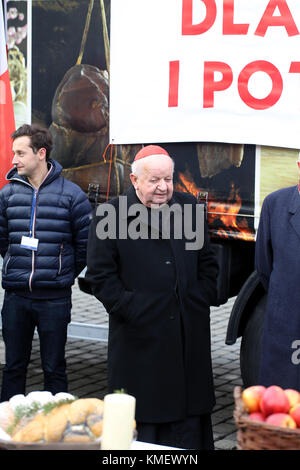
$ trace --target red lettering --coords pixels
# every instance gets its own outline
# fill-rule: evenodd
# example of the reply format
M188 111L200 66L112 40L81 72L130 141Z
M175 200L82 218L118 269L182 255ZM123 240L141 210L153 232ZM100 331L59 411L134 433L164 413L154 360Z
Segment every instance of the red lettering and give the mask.
M300 62L291 62L290 69L289 68L289 73L300 73Z
M180 62L178 61L170 61L169 64L169 90L168 107L177 107L178 105L178 98L179 78L179 74Z
M197 24L193 24L193 0L182 0L182 35L197 35L202 34L208 31L214 23L217 15L217 10L215 0L200 0L205 4L206 8L206 14L205 18L201 23Z
M283 81L281 75L279 71L272 63L265 61L254 61L245 66L241 72L238 78L238 88L239 94L243 102L248 106L254 109L259 110L263 110L267 109L276 104L278 100L279 100L283 90ZM272 89L268 96L262 99L253 97L250 93L248 87L248 83L250 78L254 73L260 71L261 71L269 75L272 81Z
M238 77L237 84L238 92L241 99L247 106L255 110L265 110L275 105L281 97L283 90L283 80L280 72L277 67L270 62L262 60L257 60L248 64L243 68ZM203 93L203 108L214 108L214 94L218 91L223 91L227 89L232 85L233 79L233 73L231 68L227 63L216 61L205 61L204 66ZM262 72L270 77L272 84L272 89L266 97L262 98L257 98L250 93L249 88L249 82L252 76L257 72ZM178 107L178 98L180 66L180 61L169 61L169 96L168 107ZM290 63L289 73L300 74L300 61L295 61ZM217 80L214 74L218 73L222 76ZM1 80L0 82L0 93L1 91Z
M203 108L209 108L214 107L214 91L221 91L225 90L230 87L233 80L233 74L230 66L223 62L213 62L204 62L204 74L203 97ZM219 72L223 75L220 81L216 81L214 76L215 72Z
M234 0L224 0L223 5L223 34L226 35L246 35L248 31L249 27L249 24L235 24L234 21Z
M265 36L268 27L273 26L278 26L285 27L288 35L289 36L299 35L299 32L289 8L285 0L270 0L269 4L268 4L261 20L254 34L260 36ZM278 8L281 16L273 16L274 12L276 8Z

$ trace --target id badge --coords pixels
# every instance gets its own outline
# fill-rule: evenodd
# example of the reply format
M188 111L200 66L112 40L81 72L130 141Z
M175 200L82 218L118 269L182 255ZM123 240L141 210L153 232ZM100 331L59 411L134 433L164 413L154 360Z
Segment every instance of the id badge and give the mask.
M20 246L23 248L32 250L36 251L37 249L39 240L33 237L22 236L21 242Z

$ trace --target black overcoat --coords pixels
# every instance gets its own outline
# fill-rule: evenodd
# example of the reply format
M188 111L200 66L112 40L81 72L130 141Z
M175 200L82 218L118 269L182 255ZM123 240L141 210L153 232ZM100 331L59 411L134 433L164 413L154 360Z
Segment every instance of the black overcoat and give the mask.
M294 388L300 390L300 366L299 362L300 332L300 232L300 197L297 185L276 191L265 198L262 209L256 243L256 267L262 283L268 293L265 320L263 334L260 372L258 381L263 385L278 385L284 388Z
M210 246L205 222L205 240L202 250L186 250L186 239L121 239L121 238L100 240L97 235L97 224L104 218L95 216L91 224L89 236L86 280L90 285L94 295L103 303L109 315L108 372L109 392L123 388L128 393L136 397L136 420L142 422L169 422L182 419L189 415L197 415L210 412L215 403L211 362L210 341L210 306L216 298L216 280L218 267ZM197 201L193 196L174 192L169 204L192 204L194 209ZM126 193L128 206L140 203L132 186ZM118 222L120 216L119 197L108 202L115 208ZM134 217L121 215L121 220L128 225Z

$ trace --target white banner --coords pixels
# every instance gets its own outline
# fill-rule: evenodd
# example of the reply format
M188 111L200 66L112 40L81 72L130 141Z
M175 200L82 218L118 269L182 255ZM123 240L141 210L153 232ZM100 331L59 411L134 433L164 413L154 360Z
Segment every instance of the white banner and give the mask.
M110 138L113 143L139 143L199 141L244 143L300 148L300 0L111 0L110 111Z

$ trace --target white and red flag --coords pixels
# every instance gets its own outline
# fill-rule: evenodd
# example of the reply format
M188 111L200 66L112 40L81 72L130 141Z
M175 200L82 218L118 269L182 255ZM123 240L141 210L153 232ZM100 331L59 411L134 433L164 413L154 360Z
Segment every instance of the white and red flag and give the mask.
M0 190L7 182L5 177L12 165L12 141L10 136L15 129L15 122L9 75L7 59L6 39L4 23L4 17L2 5L2 1L0 1Z

